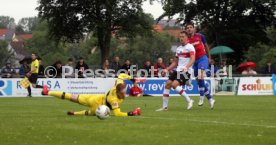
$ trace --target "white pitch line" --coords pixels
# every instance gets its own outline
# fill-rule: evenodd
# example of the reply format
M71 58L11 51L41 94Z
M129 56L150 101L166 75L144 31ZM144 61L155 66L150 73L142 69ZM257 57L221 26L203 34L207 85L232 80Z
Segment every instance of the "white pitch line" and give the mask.
M261 125L253 124L249 124L243 123L245 124L234 123L228 122L212 121L204 121L200 120L186 119L181 119L171 118L155 117L151 117L141 116L136 118L154 119L165 120L180 121L185 121L194 122L205 123L220 124L227 125L238 126L242 126L257 127L272 128L276 128L276 126L272 125Z

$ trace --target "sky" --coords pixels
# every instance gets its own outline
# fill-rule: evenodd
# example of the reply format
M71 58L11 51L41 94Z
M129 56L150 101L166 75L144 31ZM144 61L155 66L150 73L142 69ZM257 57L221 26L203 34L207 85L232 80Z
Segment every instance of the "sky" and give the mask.
M37 0L0 0L0 15L10 16L16 19L15 20L17 23L21 18L26 17L30 17L37 16L38 13L39 12L34 9L38 6L38 4ZM154 2L153 5L150 5L149 2L144 2L143 7L143 8L146 13L150 13L156 18L162 14L163 12L162 8L160 3Z

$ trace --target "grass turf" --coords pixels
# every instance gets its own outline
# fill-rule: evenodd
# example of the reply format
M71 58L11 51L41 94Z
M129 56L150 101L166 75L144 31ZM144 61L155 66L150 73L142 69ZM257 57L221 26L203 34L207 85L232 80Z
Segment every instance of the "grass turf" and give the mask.
M195 103L195 107L190 111L185 110L186 104L181 97L171 97L169 111L165 112L154 112L161 106L162 100L160 97L136 98L127 98L121 107L122 111L128 111L138 107L142 107L142 116L138 117L127 117L125 118L111 117L104 121L100 120L95 117L73 117L65 115L67 110L83 110L87 108L67 101L63 101L55 98L0 98L0 145L52 145L88 145L145 145L228 145L276 145L276 96L216 96L217 103L214 110L210 110L207 100L202 108L197 106L198 97L194 97Z

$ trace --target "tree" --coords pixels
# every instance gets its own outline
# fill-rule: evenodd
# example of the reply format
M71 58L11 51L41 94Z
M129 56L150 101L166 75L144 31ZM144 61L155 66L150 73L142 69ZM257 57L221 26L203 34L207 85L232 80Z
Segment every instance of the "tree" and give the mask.
M0 56L0 66L6 65L5 64L10 58L12 58L13 54L13 53L12 51L8 49L8 43L6 41L0 40L0 53L1 51Z
M25 34L26 32L24 30L23 26L19 25L17 25L16 28L16 34Z
M51 65L58 60L62 61L64 63L66 62L69 57L70 57L76 60L81 56L85 58L86 63L89 65L95 64L98 61L95 61L95 55L91 53L91 49L96 46L96 42L95 37L93 37L89 38L81 43L61 43L63 42L58 43L50 38L49 36L49 32L48 23L45 21L38 23L34 30L33 31L33 38L30 39L26 41L24 45L26 50L30 53L35 52L41 57L44 62L45 65Z
M171 17L179 13L179 22L183 24L190 21L194 21L199 28L204 31L207 35L208 41L212 43L213 46L220 45L225 45L229 46L234 49L236 53L232 57L239 61L239 56L242 56L244 51L248 50L249 47L255 45L259 42L268 43L269 40L265 32L266 28L275 26L276 23L275 18L275 0L193 0L189 2L185 0L161 0L165 13L161 15L160 19L166 16Z
M135 34L139 32L143 34L147 34L151 32L151 25L143 11L141 7L144 0L135 0L137 1L129 0L39 0L39 6L37 9L42 20L46 20L49 24L49 28L50 36L54 38L58 41L76 42L84 38L84 34L92 32L94 33L98 40L98 45L101 51L101 61L108 57L110 52L110 44L112 36L112 32L117 32L122 35L127 34L130 36Z
M133 64L138 64L139 66L143 66L144 61L148 60L152 62L156 62L158 57L159 57L163 58L164 62L164 63L168 62L169 58L174 58L173 52L172 52L171 48L173 44L176 44L176 38L172 37L165 33L155 33L150 37L144 37L138 36L134 38L124 40L127 42L123 43L117 41L121 40L112 40L117 42L113 42L114 47L119 49L113 49L111 56L113 56L117 55L121 57L121 60L129 59Z
M26 17L28 18L24 18L20 19L17 25L16 32L19 33L32 33L32 32L35 28L39 21L40 20L36 17Z
M247 52L245 54L246 61L252 61L256 63L257 65L257 72L258 70L261 74L264 70L264 68L267 62L271 61L273 65L274 64L276 63L276 39L275 34L276 36L276 30L268 29L270 30L267 30L268 37L270 40L268 44L258 43L254 46L251 46Z
M14 25L15 27L15 22L14 18L7 16L0 16L0 28L13 28Z
M49 38L48 27L48 26L47 22L41 22L41 23L37 25L33 32L33 38L30 39L26 41L24 45L26 50L30 53L35 52L42 58L45 64L50 65L54 63L55 61L59 60L64 61L67 57L65 53L64 55L64 51L61 46L61 45L57 43Z

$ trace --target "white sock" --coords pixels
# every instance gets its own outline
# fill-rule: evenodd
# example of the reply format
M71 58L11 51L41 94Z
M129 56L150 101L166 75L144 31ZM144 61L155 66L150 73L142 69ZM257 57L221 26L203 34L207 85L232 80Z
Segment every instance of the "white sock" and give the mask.
M163 96L163 108L167 108L168 106L169 101L169 97L170 89L164 89Z
M167 97L163 96L163 108L167 108L168 107L169 97Z
M200 100L204 100L204 97L206 96L200 96Z
M177 86L179 87L175 87L177 88L175 89L180 95L184 97L187 102L190 102L191 101L190 97L189 97L181 86Z
M213 101L213 98L212 98L208 100L210 101L209 102Z

